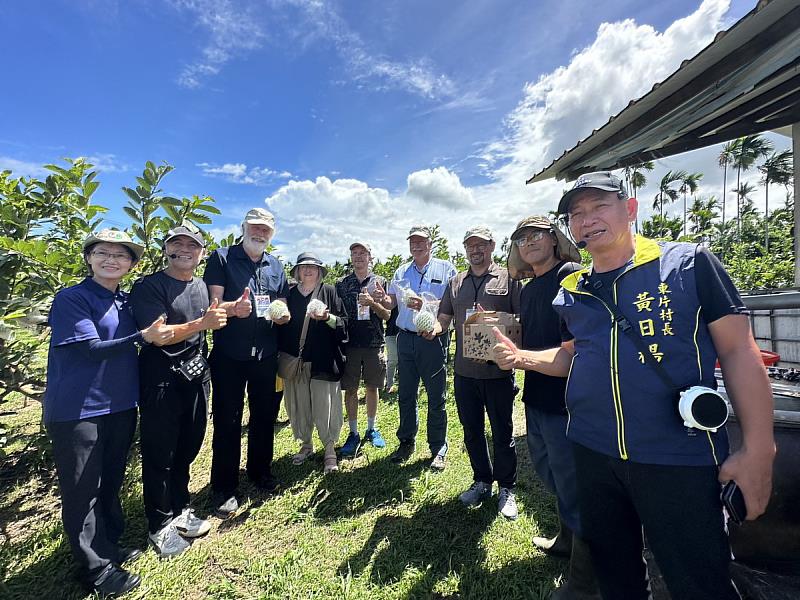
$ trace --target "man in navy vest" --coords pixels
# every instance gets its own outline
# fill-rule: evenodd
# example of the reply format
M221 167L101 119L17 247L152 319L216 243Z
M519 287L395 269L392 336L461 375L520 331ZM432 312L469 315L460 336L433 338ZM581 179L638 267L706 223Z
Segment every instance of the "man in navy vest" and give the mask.
M775 448L772 429L772 395L742 300L722 266L706 248L691 244L653 241L633 234L630 227L636 216L637 201L627 196L619 179L607 171L582 175L559 202L558 213L567 216L572 237L592 255L593 266L564 277L553 305L563 321L562 346L544 351L521 351L498 331L495 355L499 367L534 370L556 376L568 376L566 398L569 417L567 436L573 443L582 534L589 545L602 597L634 600L649 598L646 569L642 557L642 527L673 599L739 599L728 573L730 554L720 496L721 482L736 481L744 496L749 520L763 513L769 500ZM726 428L708 432L686 425L678 410L679 390L698 385L716 388L714 367L717 357L743 433L742 448L729 456ZM612 318L612 302L623 319Z

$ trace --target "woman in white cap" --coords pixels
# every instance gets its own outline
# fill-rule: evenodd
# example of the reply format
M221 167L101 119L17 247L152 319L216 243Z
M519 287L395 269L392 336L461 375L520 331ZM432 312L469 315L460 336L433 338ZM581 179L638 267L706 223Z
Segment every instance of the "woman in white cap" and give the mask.
M345 363L343 346L347 338L347 319L345 310L334 286L321 282L327 271L320 259L311 253L301 253L290 273L298 282L290 289L287 302L291 318L287 324L279 327L279 373L286 358L298 357L302 359L302 366L294 377L285 377L284 401L295 438L301 442L301 448L293 458L293 464L300 465L313 454L312 432L315 425L324 447L324 470L326 474L338 470L335 444L338 440L343 423L340 383Z
M138 556L140 550L119 548L118 544L124 525L119 493L136 424L136 407L139 391L137 343L165 344L173 336L160 318L143 330L138 330L127 303L127 294L119 290L119 283L141 257L144 249L123 232L109 229L89 236L83 244L83 256L91 275L83 281L56 294L49 315L51 337L48 361L47 388L43 405L44 422L51 440L62 499L62 519L66 535L84 581L102 596L123 594L139 585L140 578L122 568L122 564Z

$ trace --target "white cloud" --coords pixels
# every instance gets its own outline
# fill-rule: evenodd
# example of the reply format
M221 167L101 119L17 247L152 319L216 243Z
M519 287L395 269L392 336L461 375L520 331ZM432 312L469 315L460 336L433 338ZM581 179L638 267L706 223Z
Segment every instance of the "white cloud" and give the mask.
M275 179L289 179L294 176L288 171L279 171L273 170L267 167L249 167L244 163L227 163L220 165L215 165L205 162L195 164L201 168L204 175L211 177L219 177L231 182L243 184L260 185Z
M44 160L40 162L25 161L5 156L0 156L0 171L7 170L12 171L14 177L21 176L43 178L52 173L44 168L43 165L52 163L66 168L70 165L61 161L52 161ZM129 171L130 167L126 164L120 161L114 154L108 153L100 153L82 157L75 157L75 160L82 158L88 163L93 164L95 169L103 173L123 173Z
M397 61L385 56L372 54L358 34L354 32L336 10L332 3L321 0L285 0L284 4L298 8L304 17L296 34L307 43L318 40L328 41L333 44L353 79L375 90L400 89L433 100L452 98L456 93L456 84L443 73L437 73L435 67L425 58L407 61Z
M444 167L439 166L432 169L425 169L411 173L407 178L407 195L418 198L427 204L440 205L446 207L465 209L474 205L473 192L463 186L458 176Z
M487 166L487 174L497 182L493 188L529 203L533 195L535 207L548 210L556 204L553 195L569 184L535 184L526 189L521 183L608 120L610 116L622 110L631 99L640 97L673 72L684 59L692 57L712 40L716 32L723 28L723 18L730 0L705 0L694 13L673 23L662 33L647 25L641 25L629 19L616 23L601 23L594 41L588 46L576 51L568 65L560 67L525 86L523 98L506 119L506 136L485 146L482 158Z
M503 137L485 145L476 157L492 181L482 186L465 186L457 174L441 165L417 171L407 176L407 189L393 193L358 180L319 177L315 180L291 181L265 200L276 215L278 252L292 259L301 251L317 251L325 261L346 260L350 243L360 237L372 243L377 257L409 253L404 234L412 223L439 224L453 251L459 249L463 233L472 225L486 223L493 229L498 241L509 235L520 218L532 214L547 214L570 183L551 180L527 186L525 180L625 107L630 100L641 96L712 40L716 32L723 28L729 0L706 0L694 13L674 23L662 32L630 20L599 26L595 41L574 53L568 63L524 86L522 100L506 117ZM722 173L716 165L717 146L661 160L649 178L651 183L639 193L643 207L651 205L659 179L669 168L705 173L699 192L720 194ZM783 201L784 191L773 185L770 204L776 206ZM728 215L736 208L729 191ZM682 212L682 200L668 211ZM755 206L762 206L761 190L760 186ZM729 171L728 190L736 184ZM246 176L250 169L244 168L240 177ZM758 178L754 170L747 178Z
M399 61L386 56L373 54L358 34L353 31L331 3L320 0L275 0L265 5L273 11L269 15L255 6L231 0L171 0L174 7L193 15L197 27L206 31L209 37L201 51L201 57L183 68L177 79L178 85L191 89L201 88L207 79L220 73L221 69L230 61L262 47L268 35L268 29L265 24L268 18L294 23L294 31L284 29L280 34L290 33L303 45L319 42L332 44L352 81L375 90L398 89L432 100L447 100L466 106L481 106L484 102L473 93L459 95L454 82L443 73L439 73L427 58Z
M120 162L116 155L109 153L100 153L85 157L86 161L94 165L97 170L106 173L123 173L130 170L130 166L122 162Z
M201 51L202 57L194 62L185 66L177 78L177 82L180 86L191 89L202 87L206 79L219 73L222 67L235 57L247 52L260 48L265 37L264 31L252 10L245 8L230 0L171 0L176 8L192 13L195 17L197 26L207 31L210 37Z
M0 156L0 172L8 170L12 172L12 177L29 177L42 178L48 175L50 172L43 168L42 163L38 163L20 160L10 157L4 156Z

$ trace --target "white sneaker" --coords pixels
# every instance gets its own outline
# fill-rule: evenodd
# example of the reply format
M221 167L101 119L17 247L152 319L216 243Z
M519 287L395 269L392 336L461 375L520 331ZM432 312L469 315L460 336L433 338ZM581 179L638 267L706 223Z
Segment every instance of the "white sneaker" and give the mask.
M515 520L518 516L518 510L514 492L510 489L501 487L499 491L498 505L499 511L504 517L510 520Z
M490 498L492 494L492 485L484 482L477 481L472 484L470 488L459 496L459 500L465 505L470 507L479 505L486 499Z
M178 533L178 531L172 522L155 533L150 533L148 536L150 542L154 547L160 558L167 558L179 555L190 547L190 543L183 539Z
M192 508L185 508L179 516L173 518L172 523L176 528L181 536L188 538L195 538L204 535L210 531L211 525L209 521L201 519L195 516Z

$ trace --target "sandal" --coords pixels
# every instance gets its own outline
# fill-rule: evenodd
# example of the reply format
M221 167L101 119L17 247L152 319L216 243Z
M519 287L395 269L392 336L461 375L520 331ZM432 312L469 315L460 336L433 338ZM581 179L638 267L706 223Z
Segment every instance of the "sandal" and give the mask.
M313 446L302 445L299 452L292 457L292 463L297 466L302 465L313 453Z
M324 474L327 474L338 471L339 469L337 462L337 458L335 450L331 444L330 448L326 448L324 459Z

